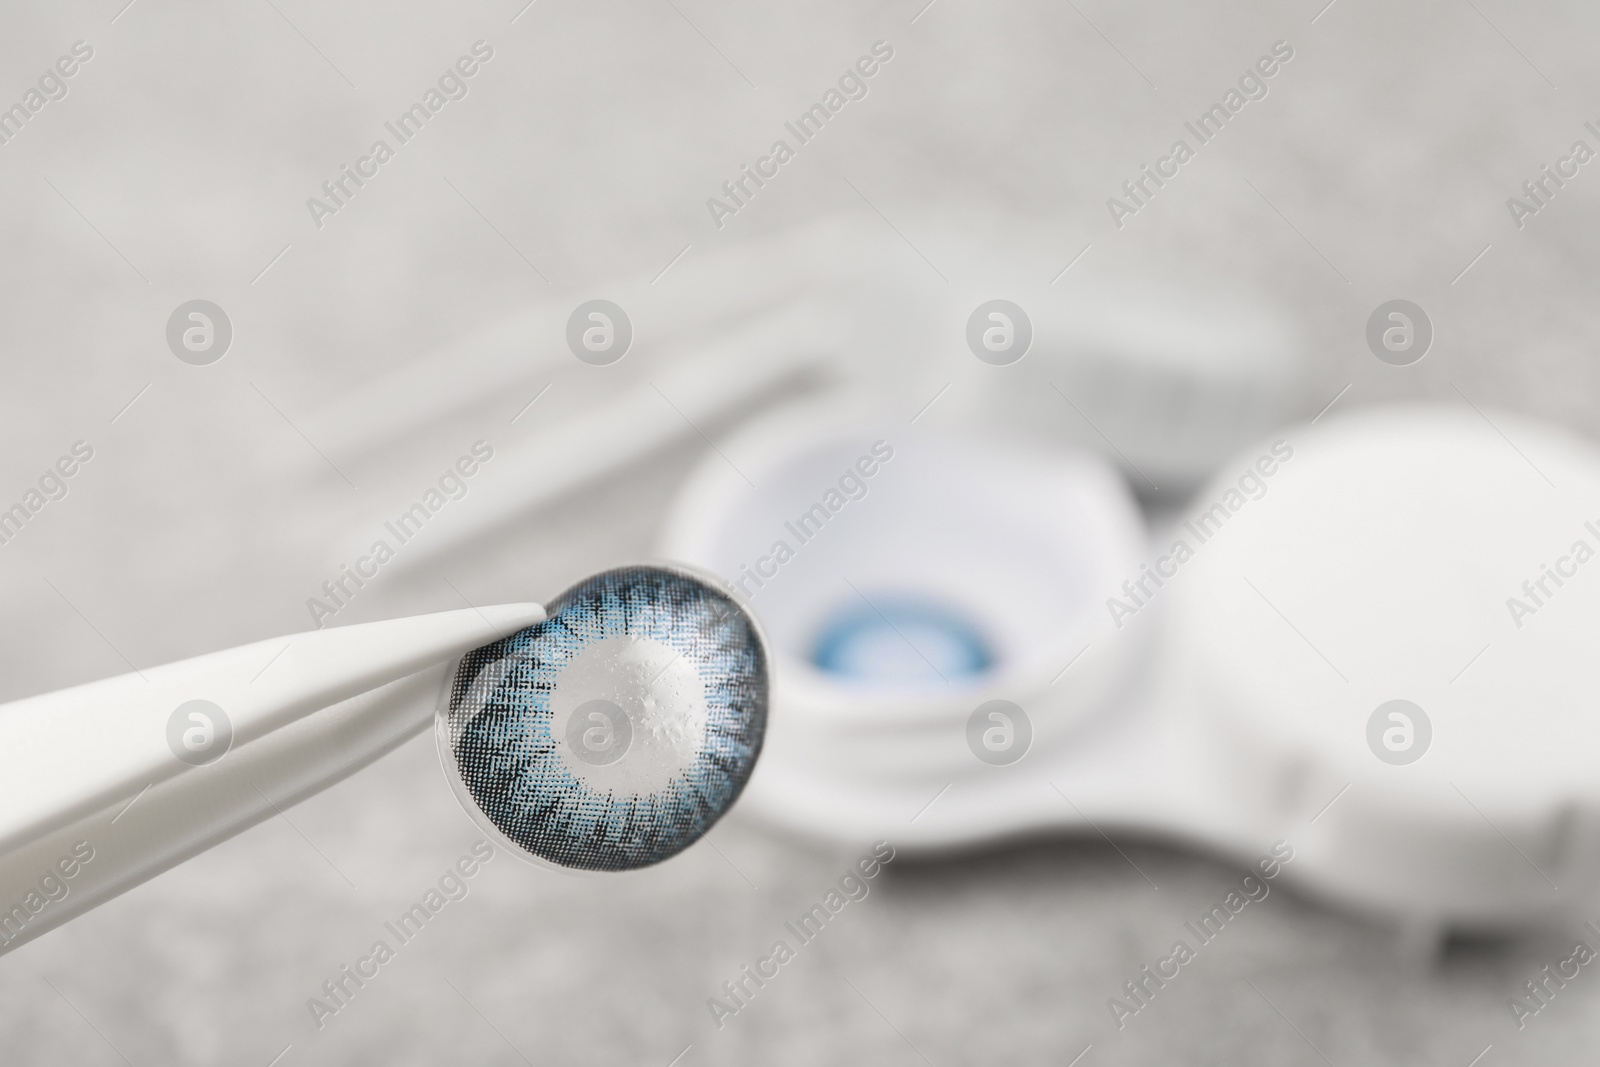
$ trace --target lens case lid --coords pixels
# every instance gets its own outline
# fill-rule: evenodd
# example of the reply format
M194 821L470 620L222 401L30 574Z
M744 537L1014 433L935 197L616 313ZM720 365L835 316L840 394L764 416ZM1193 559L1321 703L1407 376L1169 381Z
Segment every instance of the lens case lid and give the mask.
M1600 616L1600 451L1565 432L1506 414L1401 406L1364 411L1281 435L1293 457L1196 553L1171 601L1176 673L1188 680L1226 782L1264 830L1301 837L1304 870L1341 895L1393 907L1409 900L1477 922L1574 906L1600 884L1600 664L1594 653ZM1239 490L1248 455L1211 484L1192 513Z

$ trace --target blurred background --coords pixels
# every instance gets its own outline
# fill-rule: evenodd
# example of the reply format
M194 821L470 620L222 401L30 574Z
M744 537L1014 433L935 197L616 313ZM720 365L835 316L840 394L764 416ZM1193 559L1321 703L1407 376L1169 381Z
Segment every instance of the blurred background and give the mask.
M24 97L81 40L93 54L0 148L0 295L6 342L0 499L7 507L78 440L94 459L0 553L0 699L20 697L312 626L306 601L478 439L507 456L559 426L570 458L616 443L613 423L584 438L584 411L651 383L689 424L625 470L600 473L527 509L490 464L463 504L499 514L387 570L337 613L337 624L550 596L587 572L652 555L676 490L715 440L765 404L815 384L781 374L733 404L700 413L668 384L679 350L658 338L718 334L763 301L843 290L883 409L930 423L983 409L965 347L922 342L941 313L1014 292L1044 329L1146 284L1248 301L1282 320L1304 362L1271 410L1286 419L1402 398L1471 399L1600 435L1595 188L1586 166L1519 227L1505 202L1600 120L1599 14L1576 2L1111 3L827 2L784 8L688 0L313 4L74 1L0 13L0 106ZM1393 930L1280 890L1126 1031L1111 1025L1105 999L1238 881L1228 862L1134 837L1043 837L931 859L901 857L749 1006L718 1029L704 1003L853 863L859 851L779 834L737 810L698 847L650 872L611 879L560 876L499 856L430 930L319 1032L305 1002L478 838L441 776L431 737L0 960L0 1023L8 1064L806 1063L1479 1063L1577 1062L1600 1036L1600 999L1580 984L1520 1033L1505 1002L1571 939L1453 942L1435 966L1396 958ZM706 206L878 41L893 51L854 100L729 217ZM1293 58L1146 203L1119 221L1107 206L1279 41ZM307 208L411 106L481 40L493 58L333 214ZM578 364L561 334L570 310L592 298L618 299L634 319L633 349L612 368ZM1375 360L1365 332L1374 307L1397 298L1425 308L1435 333L1429 357L1404 368ZM198 298L223 308L233 332L225 357L202 367L176 359L166 334L174 308Z

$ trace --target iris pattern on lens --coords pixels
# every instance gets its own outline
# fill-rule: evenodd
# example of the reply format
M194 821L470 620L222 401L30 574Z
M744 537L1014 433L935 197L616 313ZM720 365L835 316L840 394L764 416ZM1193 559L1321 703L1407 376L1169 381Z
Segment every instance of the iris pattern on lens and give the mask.
M549 619L462 657L441 710L441 742L479 813L504 837L540 859L573 868L614 871L646 866L670 857L697 840L736 800L753 769L764 735L768 690L767 658L757 628L729 596L695 576L657 567L626 567L600 574L565 592L549 606Z

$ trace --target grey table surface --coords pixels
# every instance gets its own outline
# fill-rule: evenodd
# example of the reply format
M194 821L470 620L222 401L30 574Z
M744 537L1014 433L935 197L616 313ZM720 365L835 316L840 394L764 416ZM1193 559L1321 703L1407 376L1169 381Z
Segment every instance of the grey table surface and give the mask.
M98 450L69 493L0 553L0 696L9 699L307 627L304 600L328 573L347 531L442 467L485 424L510 443L533 429L508 419L539 382L422 435L398 458L319 457L296 425L435 346L499 316L602 288L603 284L842 211L858 212L959 277L962 249L1018 241L1062 265L1092 246L1058 288L1125 273L1199 273L1251 283L1297 311L1313 337L1317 396L1352 407L1406 396L1494 404L1599 434L1595 243L1599 181L1587 167L1519 229L1504 202L1600 118L1600 13L1581 3L1442 2L972 3L967 0L769 5L482 0L453 4L75 0L0 10L0 103L16 99L77 39L93 45L93 58L0 154L0 310L5 342L0 498L11 499L77 438ZM736 812L700 847L657 869L614 880L557 876L503 858L320 1031L305 1002L476 839L422 737L360 774L0 960L0 1060L7 1064L864 1063L1587 1063L1600 1036L1600 987L1581 980L1519 1032L1504 1004L1522 980L1565 952L1562 937L1455 946L1433 967L1403 958L1392 930L1279 890L1118 1032L1105 1000L1239 876L1227 863L1146 840L1042 839L933 860L898 859L803 955L719 1030L704 1003L856 857L775 834ZM685 443L429 568L373 584L339 622L550 595L574 575L648 553L673 489L701 452ZM704 198L877 39L897 49L867 98L722 230L709 223ZM476 39L496 48L468 95L320 230L304 200ZM1104 200L1278 39L1297 53L1259 100L1126 227L1112 226ZM1434 353L1404 373L1371 359L1361 329L1374 305L1400 295L1427 306L1439 330ZM171 358L161 332L172 307L198 295L222 302L238 328L233 352L203 374Z

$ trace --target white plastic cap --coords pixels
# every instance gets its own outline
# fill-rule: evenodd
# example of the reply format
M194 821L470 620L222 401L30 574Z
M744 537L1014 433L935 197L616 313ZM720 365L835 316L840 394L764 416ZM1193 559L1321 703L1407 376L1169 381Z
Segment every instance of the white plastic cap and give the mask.
M1600 889L1600 659L1600 453L1570 435L1495 412L1415 408L1370 411L1286 433L1241 456L1201 492L1190 526L1176 532L1196 549L1172 588L1179 674L1190 679L1218 759L1241 807L1257 813L1262 834L1290 839L1299 852L1293 871L1341 898L1466 923L1502 924L1575 910ZM1274 456L1273 473L1240 482L1259 454ZM1207 539L1201 544L1192 523L1216 505Z

